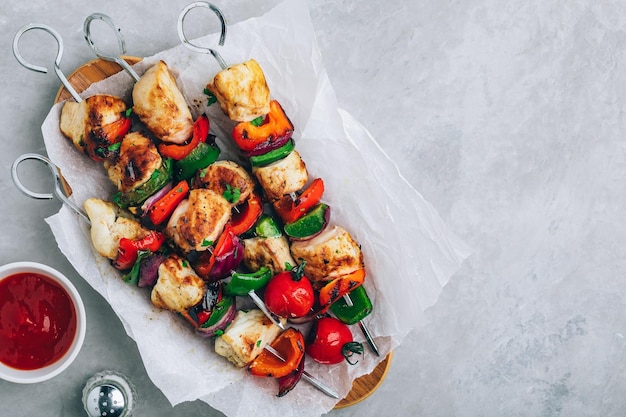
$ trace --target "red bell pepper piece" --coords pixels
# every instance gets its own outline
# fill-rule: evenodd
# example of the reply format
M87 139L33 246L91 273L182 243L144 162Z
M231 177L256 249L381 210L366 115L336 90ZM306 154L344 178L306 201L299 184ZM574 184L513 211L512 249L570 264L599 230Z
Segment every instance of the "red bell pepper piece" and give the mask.
M271 150L273 145L284 144L292 136L294 128L291 122L280 105L275 99L270 102L270 111L266 116L264 121L259 127L250 122L241 122L234 127L232 134L233 139L242 152L253 152L263 150Z
M108 140L109 143L113 144L121 141L123 138L129 131L131 127L131 118L125 116L111 123L102 126L101 128L104 135Z
M195 262L194 267L199 276L208 281L215 281L222 278L233 269L236 269L243 255L243 247L238 236L233 233L231 224L227 224L212 251L208 250L201 253L197 261Z
M164 196L148 209L148 216L153 225L158 225L167 220L180 202L184 200L189 191L189 185L186 180L182 180Z
M135 240L124 238L120 239L117 257L113 264L116 269L123 270L130 269L138 259L138 252L141 250L148 250L154 252L160 249L165 240L165 236L161 233L156 231L150 231L145 237Z
M364 268L361 268L353 272L334 279L321 288L319 294L319 303L323 313L336 301L344 296L363 283L366 273Z
M301 217L305 214L320 201L324 191L324 181L320 178L315 178L312 182L295 200L290 197L292 196L285 196L279 200L274 204L274 208L281 219L286 223L292 223Z
M262 200L259 194L252 192L246 202L237 206L238 211L234 211L231 220L231 231L236 235L240 235L252 228L262 214L263 212Z
M180 145L176 144L163 143L159 144L158 149L162 156L169 157L175 160L180 160L184 158L201 142L205 142L208 136L210 128L209 118L203 113L194 123L193 134L191 139L188 143Z

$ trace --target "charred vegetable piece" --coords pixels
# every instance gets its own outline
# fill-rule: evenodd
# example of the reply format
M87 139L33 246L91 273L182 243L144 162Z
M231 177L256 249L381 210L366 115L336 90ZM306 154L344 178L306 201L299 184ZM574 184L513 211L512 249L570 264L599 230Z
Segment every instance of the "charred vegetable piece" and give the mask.
M157 191L168 184L172 177L172 164L170 158L164 158L162 165L160 168L154 171L150 179L135 190L124 193L118 192L113 197L113 201L118 205L123 208L138 206L142 203Z
M280 353L284 361L278 358L268 351L264 350L253 360L248 369L251 374L256 376L280 378L288 375L296 369L300 363L304 354L305 345L302 333L297 329L290 327L284 331L270 344L274 349Z
M234 297L227 296L222 298L212 309L207 319L199 325L197 329L198 333L206 337L212 337L221 333L234 318L236 313L235 301Z
M305 356L303 356L296 370L293 371L289 374L283 377L279 378L279 390L277 396L281 397L285 395L291 391L297 384L299 382L304 371L305 360Z
M195 266L196 272L204 279L210 281L217 281L229 275L231 271L236 270L243 257L244 249L240 238L233 233L231 228L228 224L219 238L212 251L206 251L201 254Z
M282 233L277 223L270 215L264 214L260 218L255 227L255 234L257 237L268 238L281 237Z
M178 179L188 179L194 176L197 170L204 168L216 161L220 154L220 149L214 144L211 145L203 142L201 142L184 158L175 164L175 174Z
M260 155L282 146L291 138L294 129L293 125L278 102L273 99L270 103L270 111L266 116L262 124L258 126L250 122L241 122L234 127L232 134L233 139L242 152L247 156L251 156Z
M324 203L319 203L303 216L291 223L285 224L284 229L286 235L293 240L304 240L312 238L316 236L322 232L328 224L330 217L330 206Z
M366 273L364 268L361 268L353 272L334 279L326 284L320 289L319 296L319 301L320 305L323 309L327 309L329 307L335 302L356 288L363 284Z
M165 240L164 234L154 231L150 231L146 236L140 239L134 240L123 238L120 239L117 257L113 264L116 269L124 270L131 269L138 259L139 251L151 251L153 252L158 251Z
M236 235L241 235L251 229L260 218L263 213L263 208L261 198L256 192L253 192L248 199L244 203L237 206L237 210L234 210L230 223L232 228L232 232Z
M293 151L295 147L295 143L293 139L289 139L285 144L266 153L259 155L250 157L249 160L253 167L265 166L280 160L286 157Z
M357 287L349 293L352 304L350 307L343 297L339 299L330 306L330 311L340 320L344 323L351 325L356 323L362 320L372 312L373 306L371 302L363 285Z
M292 196L285 196L274 203L274 208L281 219L286 223L290 223L294 222L304 215L312 208L319 203L324 192L324 181L320 178L316 178L311 183L295 200L290 197Z
M161 143L158 148L161 155L171 158L177 161L181 160L188 156L197 146L200 143L205 142L209 134L210 125L208 117L203 114L193 123L193 134L190 141L188 143L180 145L176 144Z
M155 226L160 224L167 220L182 200L185 199L189 191L189 186L186 180L182 180L165 195L150 207L148 213L148 217L152 223Z
M252 273L241 273L237 272L233 273L230 281L224 283L223 290L226 295L235 296L245 296L252 290L258 290L264 287L269 281L272 276L272 273L270 269L264 266Z
M154 286L158 278L158 267L168 256L161 251L154 253L149 256L139 261L139 270L138 287L150 287Z

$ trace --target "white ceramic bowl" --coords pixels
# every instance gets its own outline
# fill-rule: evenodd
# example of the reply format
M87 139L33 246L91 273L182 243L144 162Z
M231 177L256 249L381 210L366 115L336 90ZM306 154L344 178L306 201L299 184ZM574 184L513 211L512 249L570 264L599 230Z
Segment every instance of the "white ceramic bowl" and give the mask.
M54 362L41 368L32 370L22 370L10 367L0 361L0 379L16 383L20 383L24 384L35 383L47 380L59 374L71 364L78 354L82 346L85 337L86 327L86 316L84 306L81 298L78 292L69 279L59 272L48 266L34 262L16 262L0 266L0 281L12 275L23 273L35 273L43 275L49 278L61 286L65 291L74 304L76 319L76 331L72 342L69 348L63 356Z

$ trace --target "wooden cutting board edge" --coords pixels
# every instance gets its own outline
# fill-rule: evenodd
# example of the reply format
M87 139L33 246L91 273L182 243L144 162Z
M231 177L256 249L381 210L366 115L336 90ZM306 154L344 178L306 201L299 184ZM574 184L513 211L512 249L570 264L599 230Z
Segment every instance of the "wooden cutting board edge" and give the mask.
M377 365L377 366L371 373L355 379L351 390L345 398L341 400L336 404L335 409L345 408L360 402L367 398L381 385L387 374L391 364L392 352L390 352L386 358ZM84 64L71 73L67 78L70 83L79 94L95 82L100 81L123 70L117 63L100 59L95 59ZM65 100L73 100L72 96L66 88L62 86L58 91L55 99L55 103ZM141 58L132 56L124 56L123 58L132 65L142 60Z

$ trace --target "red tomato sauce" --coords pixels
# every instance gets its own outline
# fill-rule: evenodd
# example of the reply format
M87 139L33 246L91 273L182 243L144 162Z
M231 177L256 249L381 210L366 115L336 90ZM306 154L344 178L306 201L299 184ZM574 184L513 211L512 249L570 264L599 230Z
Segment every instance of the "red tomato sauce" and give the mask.
M48 277L35 273L17 273L0 281L0 361L10 367L25 370L37 369L52 364L63 356L70 347L76 331L76 316L74 304L64 289Z

